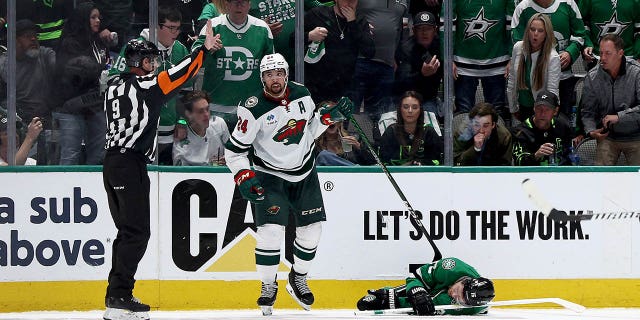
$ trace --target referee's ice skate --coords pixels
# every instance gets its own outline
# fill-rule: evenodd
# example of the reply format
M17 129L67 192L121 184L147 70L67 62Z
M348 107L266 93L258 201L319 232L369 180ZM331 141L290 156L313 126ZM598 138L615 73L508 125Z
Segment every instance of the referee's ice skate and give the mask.
M277 296L278 286L277 282L274 281L273 283L266 283L262 282L261 290L261 294L257 301L258 306L260 306L263 315L267 316L272 314L273 309L273 305L275 302Z
M106 309L103 318L105 320L149 320L148 312L150 311L150 306L141 302L134 296L122 298L109 297L105 299Z
M311 309L311 306L314 302L314 297L307 283L306 274L300 274L296 272L292 269L289 274L287 283L286 288L289 293L299 305L307 311Z

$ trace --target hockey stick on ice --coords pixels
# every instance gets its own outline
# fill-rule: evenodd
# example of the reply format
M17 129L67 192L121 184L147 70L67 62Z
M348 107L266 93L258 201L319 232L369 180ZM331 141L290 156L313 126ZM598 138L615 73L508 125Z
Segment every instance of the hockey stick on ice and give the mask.
M570 221L593 220L608 220L640 218L640 212L635 211L623 212L607 212L595 213L589 209L586 214L576 215L569 215L565 212L554 208L544 197L533 182L533 181L527 178L523 180L522 185L524 191L528 197L536 206L544 216L556 221Z
M414 220L416 224L423 233L434 251L434 256L433 261L437 261L441 259L442 255L428 232L415 212L415 211L398 185L395 180L379 157L365 134L353 116L350 115L348 118L358 132L368 149L375 159L375 160L387 177L393 186L395 190L407 208L411 216Z
M504 306L523 305L547 303L551 303L559 305L574 312L580 313L587 309L583 306L560 298L538 298L536 299L508 300L491 302L485 305L490 307L497 306ZM402 314L414 313L413 308L400 308L398 309L375 310L367 311L356 311L354 315L379 315ZM467 308L472 308L472 306L450 305L437 305L434 310L445 310Z

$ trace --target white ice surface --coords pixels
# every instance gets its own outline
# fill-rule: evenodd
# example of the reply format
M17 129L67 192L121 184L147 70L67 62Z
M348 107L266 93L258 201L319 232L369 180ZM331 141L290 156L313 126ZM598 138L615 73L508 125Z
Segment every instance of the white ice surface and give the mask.
M427 319L440 320L444 319L453 320L485 320L490 319L513 320L640 320L640 309L602 308L587 309L584 313L577 313L564 309L534 309L492 308L488 315L468 316L442 316L420 317L405 315L354 315L354 310L313 310L308 312L301 310L281 310L275 309L272 316L265 317L261 315L259 310L218 310L196 311L150 311L150 320L247 320L252 319L275 320L322 319L359 319L368 320L375 319L379 320L408 319ZM71 312L46 311L47 312L0 313L0 319L57 320L91 320L102 319L103 311Z

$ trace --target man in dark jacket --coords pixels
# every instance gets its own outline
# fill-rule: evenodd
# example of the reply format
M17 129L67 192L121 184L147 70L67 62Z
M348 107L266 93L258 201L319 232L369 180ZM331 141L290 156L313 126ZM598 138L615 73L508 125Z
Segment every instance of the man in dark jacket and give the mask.
M476 104L471 110L468 115L468 122L459 128L454 133L454 163L458 166L506 166L511 165L512 159L512 137L508 129L503 125L498 123L498 114L490 103L482 102Z
M519 166L572 165L568 155L569 155L572 142L572 135L571 128L565 117L555 117L558 113L558 97L553 93L543 89L538 95L534 104L534 115L528 118L513 129L512 135L514 140L513 154L514 164Z
M394 86L394 95L402 95L405 91L413 90L422 94L424 100L423 106L426 111L433 112L441 118L445 116L441 111L442 103L438 97L438 92L441 81L443 77L443 69L440 58L440 42L438 38L438 19L432 12L424 11L416 14L413 20L413 35L402 44L397 57L397 61L398 67L396 71L396 80Z
M367 58L371 58L375 52L375 46L372 32L366 18L356 16L356 9L358 0L337 0L335 6L330 7L320 6L312 9L305 13L305 39L309 45L305 62L305 85L310 91L314 101L320 102L325 100L338 101L340 97L344 96L350 87L358 54L362 55Z

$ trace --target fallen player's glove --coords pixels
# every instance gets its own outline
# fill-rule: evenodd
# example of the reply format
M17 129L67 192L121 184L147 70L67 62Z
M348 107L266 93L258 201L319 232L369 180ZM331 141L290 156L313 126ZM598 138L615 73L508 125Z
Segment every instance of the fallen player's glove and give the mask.
M382 288L377 290L367 290L367 295L361 298L357 303L357 307L360 311L369 310L373 310L394 309L398 307L396 305L397 297L393 289Z
M325 125L330 125L337 122L345 120L352 115L354 106L352 101L346 97L342 97L338 102L338 103L332 106L324 104L319 108L319 112L321 116L321 122Z
M417 315L435 315L435 307L432 299L429 295L424 287L415 287L408 291L408 299L414 310Z
M254 203L264 200L264 190L260 183L256 177L254 171L247 169L239 171L234 178L235 182L238 187L241 194L243 198L250 201Z

